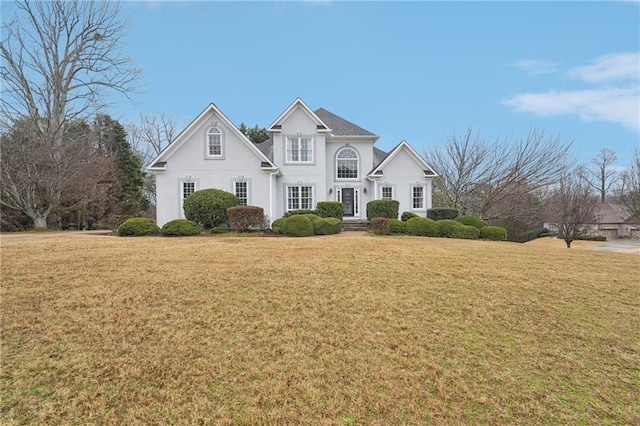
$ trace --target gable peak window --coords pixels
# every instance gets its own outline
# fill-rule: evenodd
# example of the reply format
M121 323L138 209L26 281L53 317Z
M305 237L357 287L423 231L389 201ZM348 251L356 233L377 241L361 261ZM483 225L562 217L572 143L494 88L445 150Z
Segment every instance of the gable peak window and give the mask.
M336 160L336 169L337 179L358 179L359 159L357 152L352 147L344 147L337 153Z
M313 163L313 138L310 136L299 135L294 135L286 136L286 161L290 163Z
M207 131L207 152L208 156L213 157L222 157L222 131L217 127L210 127Z

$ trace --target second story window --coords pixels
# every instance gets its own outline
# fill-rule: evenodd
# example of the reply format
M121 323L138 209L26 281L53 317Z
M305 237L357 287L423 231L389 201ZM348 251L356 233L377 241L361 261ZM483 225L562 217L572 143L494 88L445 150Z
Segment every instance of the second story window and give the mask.
M290 163L309 163L313 162L313 141L311 136L286 136L286 161Z
M208 156L213 157L222 157L222 133L220 129L216 127L210 127L207 132L207 152Z
M337 179L358 179L358 160L359 160L357 152L353 149L348 147L345 147L338 152L336 159L336 167Z

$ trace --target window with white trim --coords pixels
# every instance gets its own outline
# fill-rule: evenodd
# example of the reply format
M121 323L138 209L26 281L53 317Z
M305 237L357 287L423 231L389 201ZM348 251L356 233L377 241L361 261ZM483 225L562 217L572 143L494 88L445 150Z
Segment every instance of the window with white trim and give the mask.
M196 189L196 185L195 182L191 181L183 181L181 191L182 189L181 204L181 211L183 216L184 216L184 212L183 208L184 200L190 195L194 193Z
M222 157L222 132L219 128L215 127L210 127L207 132L207 153L209 157Z
M286 161L290 163L309 163L313 162L313 138L310 136L286 136Z
M359 158L357 153L354 149L349 147L341 148L336 157L336 165L337 179L358 179Z
M393 187L389 186L385 186L381 187L381 199L385 199L389 200L393 199Z
M287 186L287 210L309 209L313 208L313 186L304 186Z
M234 182L234 190L236 197L240 200L241 204L246 206L248 203L248 183L245 181L238 181Z
M424 187L422 186L414 186L412 192L412 208L415 210L423 210L425 205L424 198Z

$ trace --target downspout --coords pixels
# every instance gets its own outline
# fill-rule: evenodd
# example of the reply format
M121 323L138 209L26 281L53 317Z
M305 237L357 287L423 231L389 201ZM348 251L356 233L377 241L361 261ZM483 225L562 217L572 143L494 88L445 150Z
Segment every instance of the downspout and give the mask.
M271 224L275 220L274 217L274 197L273 192L274 186L273 182L274 178L279 172L279 170L277 170L270 173L269 176L269 210L270 226Z

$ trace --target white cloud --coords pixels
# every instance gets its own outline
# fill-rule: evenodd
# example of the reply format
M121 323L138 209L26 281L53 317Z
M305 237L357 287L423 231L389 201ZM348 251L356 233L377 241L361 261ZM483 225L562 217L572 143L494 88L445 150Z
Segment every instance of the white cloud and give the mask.
M619 53L611 54L599 57L593 60L590 65L572 68L567 71L568 76L574 77L590 83L597 83L611 81L615 81L636 80L640 79L640 52L634 53Z
M552 73L557 70L557 66L554 62L548 61L535 60L525 59L517 62L513 65L523 70L532 75L536 75Z
M636 88L628 88L608 87L608 88L567 91L550 91L542 93L523 93L505 101L503 103L518 112L527 112L543 116L578 115L583 121L604 121L618 123L631 130L640 133L640 90Z
M601 121L619 124L636 133L640 133L640 53L617 53L599 57L593 60L589 65L571 68L566 71L566 75L577 78L593 86L588 88L576 90L550 90L539 93L523 93L503 101L503 104L518 112L531 113L542 116L578 115L583 121Z

